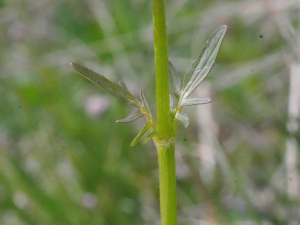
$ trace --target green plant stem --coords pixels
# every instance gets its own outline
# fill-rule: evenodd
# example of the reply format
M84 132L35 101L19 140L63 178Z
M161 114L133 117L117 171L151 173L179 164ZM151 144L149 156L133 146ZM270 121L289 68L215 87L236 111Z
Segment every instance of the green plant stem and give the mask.
M158 136L154 140L158 153L160 184L160 205L162 225L177 225L177 209L176 186L175 159L175 145L176 127L177 123L172 124L173 122L171 118L170 106L168 60L167 37L164 0L152 0L153 9L154 33L155 66L156 76L156 90L157 112L157 122Z
M154 35L155 64L156 78L156 90L157 112L157 118L158 132L162 139L167 140L172 136L172 127L170 113L169 87L168 59L167 37L166 28L165 11L164 0L152 0L153 10L153 19L154 23L153 27Z
M177 225L177 209L176 186L175 162L175 143L171 143L168 145L164 145L160 148L158 148L159 173L160 179L160 196L161 218L161 225Z

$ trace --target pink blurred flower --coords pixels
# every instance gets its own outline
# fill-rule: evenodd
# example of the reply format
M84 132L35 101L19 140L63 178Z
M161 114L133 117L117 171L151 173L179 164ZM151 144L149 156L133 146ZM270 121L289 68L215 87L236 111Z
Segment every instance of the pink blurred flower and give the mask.
M85 106L85 110L88 116L89 115L91 117L96 117L100 115L106 111L109 105L109 103L108 99L100 95L92 95L87 98Z

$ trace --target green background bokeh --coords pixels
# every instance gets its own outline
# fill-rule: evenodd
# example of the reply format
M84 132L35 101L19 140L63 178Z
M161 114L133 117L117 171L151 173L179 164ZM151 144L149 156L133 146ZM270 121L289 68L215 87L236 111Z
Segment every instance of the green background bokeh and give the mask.
M155 110L154 55L153 50L151 0L65 0L27 1L7 0L0 3L0 225L116 225L159 224L158 177L157 155L152 140L143 146L141 142L130 148L130 143L143 125L143 120L128 124L116 124L116 120L124 118L133 110L130 106L108 94L77 74L70 66L69 62L78 62L102 74L114 82L123 81L136 97L143 88L151 105ZM182 78L210 34L220 25L226 24L228 29L215 66L205 83L199 86L199 97L210 97L213 101L211 105L187 108L186 112L190 117L191 126L186 130L180 123L177 145L178 224L287 224L292 221L299 221L299 197L291 200L286 193L285 152L287 136L286 124L288 119L289 67L293 61L292 55L280 33L268 5L264 1L166 0L166 9L168 32L169 56ZM286 15L296 30L299 24L299 4L295 1L283 1L282 14ZM212 156L205 161L206 153L198 149L209 149ZM299 144L299 132L294 135ZM204 143L211 148L203 148Z

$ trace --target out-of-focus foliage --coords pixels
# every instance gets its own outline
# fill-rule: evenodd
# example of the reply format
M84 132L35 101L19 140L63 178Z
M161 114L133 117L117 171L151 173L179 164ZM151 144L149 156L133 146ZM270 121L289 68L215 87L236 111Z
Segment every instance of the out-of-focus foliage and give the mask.
M158 178L157 157L153 143L149 142L130 147L130 142L145 123L145 118L134 124L117 124L116 120L127 116L134 108L111 96L79 75L70 67L69 62L78 62L116 82L122 80L134 96L138 97L140 89L144 89L151 105L155 109L154 72L151 1L141 0L99 0L69 1L63 0L29 1L1 0L0 5L0 214L0 225L67 225L81 225L159 224ZM170 59L178 71L181 79L209 36L219 25L226 24L228 29L214 68L208 78L208 82L202 84L194 97L211 97L211 104L187 108L191 126L187 129L179 129L176 154L177 163L179 224L285 224L299 220L299 197L289 198L287 194L287 183L298 182L289 178L285 170L285 151L288 134L286 130L289 83L289 68L293 59L271 10L270 1L252 0L231 1L203 0L166 0ZM285 15L297 31L299 25L299 2L294 0L282 0L275 13ZM299 144L299 132L294 135Z

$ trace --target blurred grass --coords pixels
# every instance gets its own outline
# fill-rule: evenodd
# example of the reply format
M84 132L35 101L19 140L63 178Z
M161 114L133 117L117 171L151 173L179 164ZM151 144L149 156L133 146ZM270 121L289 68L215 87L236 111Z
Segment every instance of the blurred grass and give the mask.
M0 1L0 119L0 225L39 224L158 224L159 213L157 160L153 144L149 143L131 148L130 143L142 125L142 121L128 125L116 124L115 120L123 118L132 110L128 105L112 97L81 77L69 67L69 63L75 61L92 68L114 81L123 80L136 96L140 89L144 89L154 108L154 68L151 26L152 22L151 1L94 0L80 1L13 1ZM183 157L178 159L178 173L185 168L188 172L178 179L178 190L179 224L246 224L261 224L266 221L272 224L287 224L292 221L299 221L299 199L291 200L285 196L284 152L287 134L285 126L287 120L288 72L284 56L285 43L280 36L274 22L267 12L255 11L244 16L250 5L257 5L260 1L176 1L167 0L167 9L170 58L182 76L201 49L209 34L219 25L227 24L229 28L214 69L208 79L212 87L214 130L216 137L214 144L216 151L222 152L216 160L217 165L212 183L205 183L199 174L201 165L197 151L199 142L197 134L201 128L196 119L198 115L194 109L187 111L192 118L192 126L188 129L179 128L178 151ZM93 95L109 100L109 107L95 117L87 112L88 100ZM265 65L257 65L271 54L281 54ZM286 8L286 12L295 16L299 6ZM237 71L243 71L244 75L230 76ZM295 23L299 23L298 19L290 18ZM220 89L219 82L224 84ZM240 11L231 6L239 7Z

